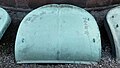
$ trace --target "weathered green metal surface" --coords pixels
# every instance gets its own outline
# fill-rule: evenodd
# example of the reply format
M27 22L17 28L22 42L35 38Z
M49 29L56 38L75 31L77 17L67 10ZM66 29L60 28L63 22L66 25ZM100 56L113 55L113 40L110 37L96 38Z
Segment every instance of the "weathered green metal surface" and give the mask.
M93 17L93 16L83 9L75 6L62 4L60 5L55 4L51 4L38 8L31 12L25 17L21 23L19 28L18 31L15 44L15 54L16 62L19 63L95 63L100 60L101 56L101 42L99 29L95 20Z
M107 17L107 23L105 23L106 28L108 32L108 34L110 38L113 49L114 53L116 53L115 56L116 54L117 61L119 61L120 63L120 6L117 7L112 9L108 12L106 19ZM115 50L115 51L114 52L114 50Z
M9 25L11 20L8 14L4 9L0 8L0 39L1 39L5 31Z

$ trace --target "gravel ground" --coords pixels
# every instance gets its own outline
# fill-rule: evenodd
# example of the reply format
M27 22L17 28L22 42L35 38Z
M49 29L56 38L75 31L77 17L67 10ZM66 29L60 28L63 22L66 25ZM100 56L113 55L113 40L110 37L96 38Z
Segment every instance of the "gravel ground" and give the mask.
M4 35L1 41L0 42L0 68L79 68L77 67L82 68L120 68L119 62L118 64L115 60L115 58L113 58L111 54L111 49L112 51L111 47L106 31L104 27L105 20L105 16L106 14L109 10L108 8L107 10L99 11L88 11L96 18L96 22L97 21L100 28L102 43L102 57L100 62L97 63L99 64L91 64L87 65L83 64L16 64L14 54L14 49L15 39L18 27L20 23L20 22L27 13L21 12L17 12L9 11L8 9L8 11L12 18L12 22L11 24Z

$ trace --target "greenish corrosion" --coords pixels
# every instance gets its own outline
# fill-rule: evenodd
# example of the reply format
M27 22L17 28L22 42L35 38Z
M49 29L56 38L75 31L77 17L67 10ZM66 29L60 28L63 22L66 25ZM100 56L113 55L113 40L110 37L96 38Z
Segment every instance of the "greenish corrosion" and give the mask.
M1 39L6 30L9 25L11 21L11 20L8 14L4 9L0 8L0 39Z
M107 15L106 20L107 18L107 23L105 23L106 28L111 42L112 47L113 55L115 55L118 62L120 63L120 6L116 7L110 10Z
M75 6L62 4L60 5L54 4L50 4L52 5L47 5L34 10L27 15L23 20L21 23L19 28L18 31L15 44L15 54L16 62L19 63L95 63L99 61L100 61L101 55L101 42L99 29L97 24L93 16L83 9Z

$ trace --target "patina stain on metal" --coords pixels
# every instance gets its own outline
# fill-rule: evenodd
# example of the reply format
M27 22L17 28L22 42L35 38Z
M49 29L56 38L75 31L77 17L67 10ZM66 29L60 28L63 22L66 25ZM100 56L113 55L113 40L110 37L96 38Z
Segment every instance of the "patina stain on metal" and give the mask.
M5 31L9 25L11 20L7 12L2 8L0 8L0 39L1 39Z
M120 6L116 7L110 10L108 13L106 19L107 17L107 23L105 23L106 28L111 41L111 42L113 49L114 52L116 56L118 62L119 61L120 63Z
M98 61L100 61L101 55L101 42L99 29L97 24L93 16L89 13L83 9L75 6L64 4L56 5L58 4L49 4L51 5L47 5L34 10L27 15L22 21L19 27L16 39L15 46L15 54L16 62L19 63L95 63Z

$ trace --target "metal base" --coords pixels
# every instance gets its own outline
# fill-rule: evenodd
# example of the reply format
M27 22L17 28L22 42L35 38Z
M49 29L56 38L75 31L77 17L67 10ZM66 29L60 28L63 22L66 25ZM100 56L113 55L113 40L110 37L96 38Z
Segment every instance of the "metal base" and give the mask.
M1 39L6 30L11 22L11 20L9 14L2 8L0 8L0 39Z
M108 33L111 43L111 44L113 48L112 51L113 49L113 53L115 53L117 61L119 62L120 60L120 6L116 7L110 10L107 15L106 20L107 18L107 24L104 25L106 25L106 29Z
M29 60L27 61L20 61L16 62L19 64L24 63L55 63L55 64L59 63L63 64L61 63L65 63L68 64L66 63L70 64L68 63L73 64L75 63L76 64L97 64L97 62L93 62L85 61L66 61L62 60L64 61L58 60L59 61L55 60L51 60L53 61L49 60L45 61L47 60L37 60L35 61Z
M34 10L27 15L23 20L21 23L19 28L18 31L15 44L15 56L17 63L21 62L22 63L39 63L37 62L42 63L72 63L84 61L87 62L95 62L100 61L101 55L101 42L99 29L95 20L93 17L93 16L83 9L75 6L62 4L61 5L53 4L49 4L51 5L47 5Z

